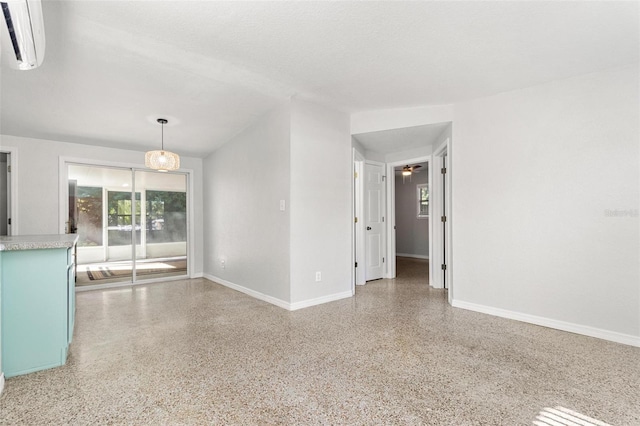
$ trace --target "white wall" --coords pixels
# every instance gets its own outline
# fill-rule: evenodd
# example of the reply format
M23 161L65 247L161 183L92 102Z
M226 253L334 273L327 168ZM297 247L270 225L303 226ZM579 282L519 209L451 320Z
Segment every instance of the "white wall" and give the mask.
M516 317L640 346L640 230L638 214L640 186L639 169L639 71L637 65L572 78L455 105L453 132L453 266L453 285L454 305ZM608 209L629 212L626 216L608 217Z
M14 173L17 169L19 185L17 189L19 202L18 209L19 229L20 235L47 234L59 234L60 224L67 220L59 217L59 156L70 157L94 161L130 164L138 164L144 169L144 152L126 150L70 143L2 135L0 144L19 148L18 164L12 165ZM203 270L203 239L201 231L203 226L202 209L202 160L198 158L181 157L182 168L193 170L194 205L195 253L192 253L193 267L192 274L200 274Z
M371 161L373 161L382 163L386 162L385 157L386 159L386 154L375 151L370 150L366 150L364 154L365 159Z
M351 134L358 134L383 130L396 129L451 121L453 116L453 109L452 105L437 105L435 106L427 106L369 111L365 111L352 114L350 118L351 125Z
M429 218L418 218L417 215L417 185L428 183L428 174L425 162L420 173L413 173L410 181L408 176L404 180L401 175L395 175L395 199L396 255L409 255L421 258L428 257L429 253Z
M351 136L352 148L355 148L363 157L365 154L366 150L362 144L354 138L352 137Z
M301 304L313 300L332 299L351 295L351 213L352 196L351 191L352 170L350 125L349 115L305 102L293 100L291 106L291 302ZM322 282L316 282L314 274L318 271L322 273Z
M424 157L430 156L433 151L433 145L426 145L422 147L409 150L401 151L393 153L386 154L384 157L383 162L392 163L404 161L408 159Z
M441 145L447 141L447 139L451 140L452 138L452 124L450 123L443 131L438 137L431 147L430 147L432 151L438 149Z
M306 102L294 100L287 105L273 111L210 155L204 162L205 211L205 276L239 290L289 309L295 309L351 295L351 146L348 115ZM286 211L279 210L280 199L286 202ZM321 272L321 282L315 282L316 272ZM221 264L221 259L225 259L225 268Z
M215 281L219 278L247 290L259 293L286 303L290 302L289 255L290 178L289 157L290 125L289 106L271 112L206 158L204 162L205 200L204 204L205 224L204 228L205 274ZM286 210L280 212L279 205L280 200L285 200ZM220 259L225 259L225 269L221 264Z

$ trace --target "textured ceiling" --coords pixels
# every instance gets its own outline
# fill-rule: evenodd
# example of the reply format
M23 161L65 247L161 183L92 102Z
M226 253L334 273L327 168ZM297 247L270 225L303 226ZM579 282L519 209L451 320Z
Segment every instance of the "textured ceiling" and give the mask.
M136 149L156 148L161 133L155 119L162 116L171 120L165 131L166 147L182 154L203 156L220 146L263 114L293 96L350 112L388 108L446 104L636 62L639 54L638 2L304 2L122 1L43 1L47 48L44 64L36 70L20 72L2 68L1 126L5 134Z

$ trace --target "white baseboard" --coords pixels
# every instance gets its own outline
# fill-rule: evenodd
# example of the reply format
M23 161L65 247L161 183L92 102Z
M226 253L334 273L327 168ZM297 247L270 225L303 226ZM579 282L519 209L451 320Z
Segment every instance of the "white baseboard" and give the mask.
M334 301L342 299L352 297L354 293L350 290L344 292L320 297L290 304L289 310L296 310L304 308Z
M405 253L396 253L396 256L399 257L406 257L410 258L423 259L428 260L430 256L426 255L409 254Z
M456 300L452 300L452 306L455 307L492 315L524 322L551 328L606 340L631 346L640 347L640 337L577 324L507 310Z
M1 396L4 389L5 381L4 373L0 373L0 396Z
M329 302L334 301L354 296L352 290L340 293L294 303L290 303L274 297L259 292L231 282L209 274L203 274L204 278L232 289L243 293L255 298L272 304L285 309L292 311Z
M243 293L253 297L260 300L267 302L285 309L290 310L290 303L274 297L259 292L242 286L223 279L209 274L203 274L204 278L232 289Z

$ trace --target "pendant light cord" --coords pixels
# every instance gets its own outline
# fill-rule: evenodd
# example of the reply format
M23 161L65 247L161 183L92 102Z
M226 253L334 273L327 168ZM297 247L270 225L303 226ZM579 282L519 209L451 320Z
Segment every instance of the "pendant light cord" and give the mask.
M164 124L168 123L168 120L167 120L163 118L159 118L158 117L157 122L161 124L161 131L162 151L164 151Z

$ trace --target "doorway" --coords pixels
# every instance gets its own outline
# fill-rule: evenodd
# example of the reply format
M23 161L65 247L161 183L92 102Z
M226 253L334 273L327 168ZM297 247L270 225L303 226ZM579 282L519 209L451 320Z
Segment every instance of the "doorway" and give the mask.
M435 210L438 202L443 210L445 202L447 212L451 212L451 180L450 176L452 125L450 121L408 127L369 131L365 133L352 134L352 147L366 154L367 162L380 161L384 166L386 179L384 209L386 220L382 237L385 241L383 249L384 269L384 278L392 279L396 277L396 257L395 200L395 177L394 167L409 165L422 162L428 162L428 182L424 194L424 205L428 210L428 233L429 245L428 274L425 274L425 281L435 288L441 288L445 278L440 269L446 249L447 262L446 279L448 290L447 294L450 302L452 297L451 260L451 214L447 216L448 220L443 227L439 221L443 212ZM442 184L441 178L437 172L440 168L438 156L444 156L448 172L446 186ZM357 244L366 246L362 234L368 231L358 232L358 223L356 222L353 229L354 241L354 253L357 253ZM363 182L361 191L364 208L369 207L365 197L366 193ZM361 265L358 257L354 256L357 264L354 273L356 280ZM355 184L354 205L359 193ZM442 199L442 192L446 192L446 200ZM441 244L437 250L435 244ZM445 248L445 235L447 244Z
M431 186L431 156L421 156L392 162L387 164L388 186L387 184L388 194L387 199L389 220L386 229L388 237L387 250L389 254L388 273L387 278L395 278L397 271L396 257L397 253L398 222L396 202L397 198L396 183L403 185L402 169L408 166L422 165L419 169L414 169L411 176L404 175L404 188L411 188L412 207L410 207L412 218L415 214L416 226L426 226L427 249L421 260L425 269L424 282L429 284L429 279L432 275L430 256L432 250L431 233L432 224L430 217L431 210L429 199L433 190ZM422 180L426 180L426 186L423 191L415 182L418 178L423 186ZM419 202L419 196L425 197L424 203ZM422 171L423 165L426 170ZM419 220L417 216L422 216ZM424 248L420 251L425 252Z
M184 173L163 173L132 168L66 163L67 173L68 202L66 231L79 234L77 254L77 287L96 288L134 283L146 280L174 277L187 278L188 250L188 212L187 193L188 175Z
M390 253L390 257L395 253L395 277L400 277L409 272L418 279L420 283L429 284L429 253L430 241L429 230L430 226L429 207L429 177L430 171L429 160L421 162L406 161L404 165L394 166L394 202L393 231L395 235L395 252Z

